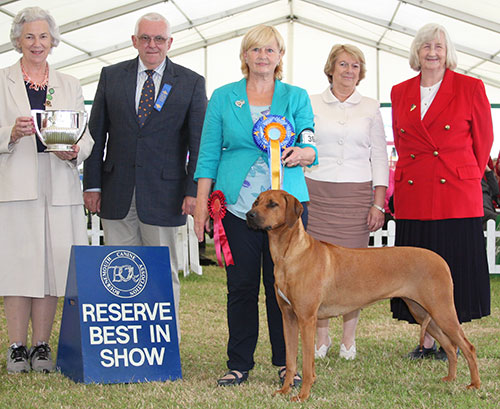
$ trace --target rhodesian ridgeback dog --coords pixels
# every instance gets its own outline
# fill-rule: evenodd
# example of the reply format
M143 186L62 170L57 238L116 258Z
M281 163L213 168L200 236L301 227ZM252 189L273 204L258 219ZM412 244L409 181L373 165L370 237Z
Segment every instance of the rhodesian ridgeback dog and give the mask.
M286 351L286 377L282 388L274 393L283 394L290 392L297 369L298 339L301 332L303 360L302 364L303 380L301 391L291 400L302 401L308 398L315 378L314 359L314 348L317 319L339 316L367 306L377 301L399 296L405 301L416 320L421 326L421 346L424 332L428 331L443 346L448 358L448 374L442 381L450 381L456 379L457 365L457 346L461 349L470 369L471 383L466 388L481 388L475 348L466 338L458 320L454 304L452 279L448 265L440 256L429 250L411 247L391 247L372 249L349 249L319 241L306 233L300 217L304 208L297 199L284 191L270 190L260 194L247 214L247 224L252 228L264 230L268 232L270 251L274 264L275 288L277 300L282 313Z

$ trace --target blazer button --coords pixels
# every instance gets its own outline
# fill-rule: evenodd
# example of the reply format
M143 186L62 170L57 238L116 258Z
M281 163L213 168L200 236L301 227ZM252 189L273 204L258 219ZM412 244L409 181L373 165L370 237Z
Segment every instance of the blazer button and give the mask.
M401 133L405 133L405 131L402 127L400 130Z
M408 184L411 185L415 184L414 183L414 181L412 180L408 180Z
M416 155L415 157L415 154L410 154L410 157L413 159L415 159Z
M439 154L438 151L434 151L433 154L436 158Z
M440 178L440 182L441 184L445 184L446 183L446 179L442 178L441 180Z
M451 126L450 128L450 124L449 126L448 124L444 126L445 131L446 130L450 130Z

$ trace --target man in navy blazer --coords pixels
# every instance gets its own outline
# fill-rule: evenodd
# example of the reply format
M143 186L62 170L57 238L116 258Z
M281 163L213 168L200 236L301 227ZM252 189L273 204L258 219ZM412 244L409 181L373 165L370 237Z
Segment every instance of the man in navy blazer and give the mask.
M189 69L173 63L166 55L172 44L170 25L162 15L150 12L137 21L132 41L139 54L137 58L103 68L96 93L89 122L89 129L95 143L91 154L84 164L84 204L90 212L99 213L102 220L106 245L144 245L169 246L170 252L175 303L178 312L179 293L178 268L175 247L177 227L186 223L186 215L194 213L196 186L193 179L198 153L200 138L207 102L204 78ZM141 123L137 113L140 104L142 110L141 93L150 75L154 85L154 106L146 109L147 119Z

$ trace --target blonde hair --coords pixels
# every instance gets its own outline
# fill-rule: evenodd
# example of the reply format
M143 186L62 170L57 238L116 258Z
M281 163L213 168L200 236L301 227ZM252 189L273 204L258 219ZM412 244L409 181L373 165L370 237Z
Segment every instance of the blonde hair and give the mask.
M339 55L343 52L345 52L349 54L360 63L360 70L358 82L355 84L358 85L361 80L365 78L366 72L366 63L364 55L362 51L357 47L353 45L347 44L335 44L332 48L327 59L327 61L324 68L324 72L327 77L330 84L332 83L332 79L335 66L337 60Z
M441 33L443 35L445 40L446 52L446 68L454 70L457 66L457 56L455 48L446 29L441 25L434 23L429 23L420 28L414 38L410 48L409 63L411 68L416 71L420 71L421 67L418 54L422 45L428 42L439 39Z
M283 38L277 30L276 28L266 25L259 25L249 30L242 39L240 50L241 70L245 78L248 78L249 72L248 66L245 60L244 54L249 50L255 47L260 48L275 40L278 45L280 54L284 54L285 50L285 44ZM275 70L274 74L274 78L280 80L282 79L283 69L283 62L281 58L280 61Z

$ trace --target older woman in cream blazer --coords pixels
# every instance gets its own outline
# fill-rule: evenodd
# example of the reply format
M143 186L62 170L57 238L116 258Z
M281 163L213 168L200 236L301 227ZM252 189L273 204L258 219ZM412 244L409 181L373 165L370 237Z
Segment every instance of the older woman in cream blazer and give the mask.
M51 48L58 44L58 30L50 14L37 7L31 7L20 11L14 20L11 35L12 44L23 55L15 65L0 70L0 213L1 234L0 257L1 262L0 275L0 295L4 297L4 302L10 345L7 355L7 372L27 372L31 369L42 372L49 372L53 369L50 348L48 344L57 304L57 297L64 295L71 245L76 244L88 244L82 194L78 166L91 152L93 141L87 131L71 152L44 152L34 133L30 110L38 105L50 109L84 110L84 102L78 79L57 72L48 66L46 58ZM32 347L28 354L27 335L30 318L33 330Z

